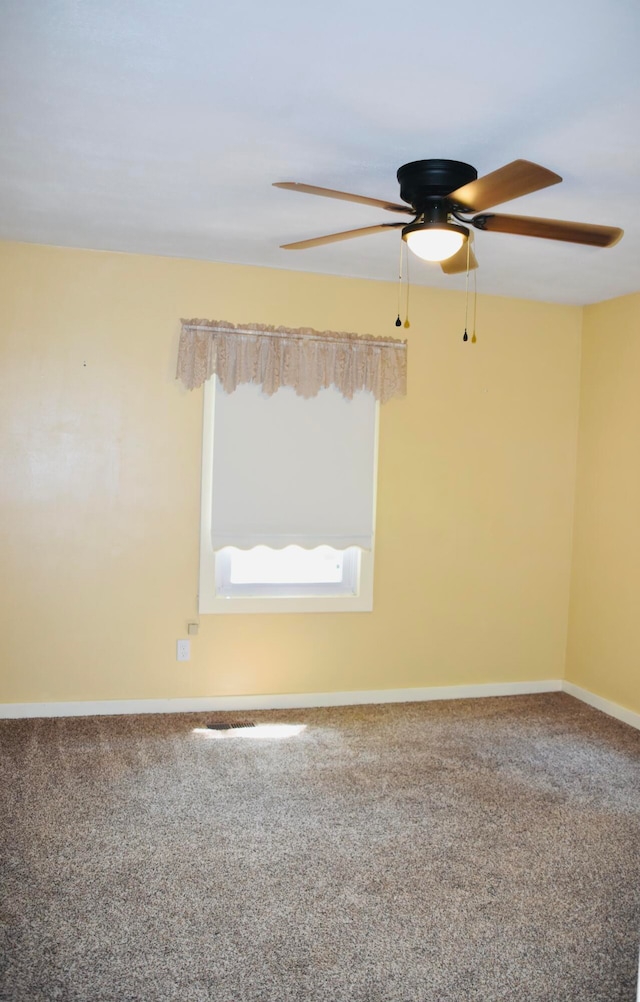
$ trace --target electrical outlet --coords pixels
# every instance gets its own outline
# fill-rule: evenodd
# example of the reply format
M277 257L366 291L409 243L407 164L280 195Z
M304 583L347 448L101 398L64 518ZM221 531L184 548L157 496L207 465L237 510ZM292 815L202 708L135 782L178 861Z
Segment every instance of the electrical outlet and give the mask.
M188 661L190 658L190 643L189 639L178 639L176 649L176 661Z

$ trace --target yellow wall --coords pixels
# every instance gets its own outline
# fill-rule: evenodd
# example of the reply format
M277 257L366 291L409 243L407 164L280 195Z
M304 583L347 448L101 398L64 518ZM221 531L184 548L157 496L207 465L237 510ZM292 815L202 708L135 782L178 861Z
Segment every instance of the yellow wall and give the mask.
M639 713L640 709L640 293L584 308L579 441L573 565L567 669L567 680Z
M188 393L174 379L180 316L395 335L396 288L391 284L202 262L8 244L0 245L1 437L4 458L2 492L2 702L144 698L390 688L560 678L564 674L577 426L581 309L481 296L478 311L478 344L463 344L464 296L458 291L412 290L408 397L381 408L375 610L371 614L204 616L187 665L175 662L175 643L196 611L202 391Z

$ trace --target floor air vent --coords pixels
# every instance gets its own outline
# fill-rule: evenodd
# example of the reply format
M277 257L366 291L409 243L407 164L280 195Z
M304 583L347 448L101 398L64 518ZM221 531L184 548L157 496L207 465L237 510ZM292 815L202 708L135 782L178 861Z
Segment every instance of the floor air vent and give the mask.
M224 731L228 730L254 727L255 725L254 721L242 720L226 720L222 721L211 721L206 725L207 729Z

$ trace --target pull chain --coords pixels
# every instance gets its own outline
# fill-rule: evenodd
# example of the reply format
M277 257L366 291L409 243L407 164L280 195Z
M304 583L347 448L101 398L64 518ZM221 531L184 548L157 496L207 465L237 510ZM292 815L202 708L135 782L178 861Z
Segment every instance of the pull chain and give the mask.
M466 278L465 301L465 322L463 339L464 343L468 341L467 325L468 317L469 280L470 260L470 239L468 236L467 241L467 259Z
M410 261L408 251L408 247L406 247L406 303L404 327L406 329L410 328L409 313L410 276ZM406 246L404 240L402 244Z
M477 300L477 268L474 272L474 291L473 314L473 331L471 340L473 344L477 342L476 331Z
M404 242L401 237L400 244L400 250L398 270L398 304L397 317L395 323L395 327L399 327L403 324L400 317L402 290L402 266L403 246Z

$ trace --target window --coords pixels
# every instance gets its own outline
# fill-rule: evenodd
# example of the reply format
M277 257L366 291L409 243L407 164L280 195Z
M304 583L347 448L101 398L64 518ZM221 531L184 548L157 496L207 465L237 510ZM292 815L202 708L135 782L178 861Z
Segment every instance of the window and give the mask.
M337 595L355 596L358 592L358 578L360 555L358 547L351 547L341 551L328 546L319 546L309 551L297 546L289 546L279 551L263 545L245 551L232 547L221 548L216 555L216 594L226 597L239 597L243 596L292 598L297 597Z
M225 393L216 379L205 383L199 608L201 613L367 611L372 608L378 404L370 393L360 392L349 402L333 387L321 390L317 396L305 400L287 387L268 397L256 384L242 384L231 394Z

